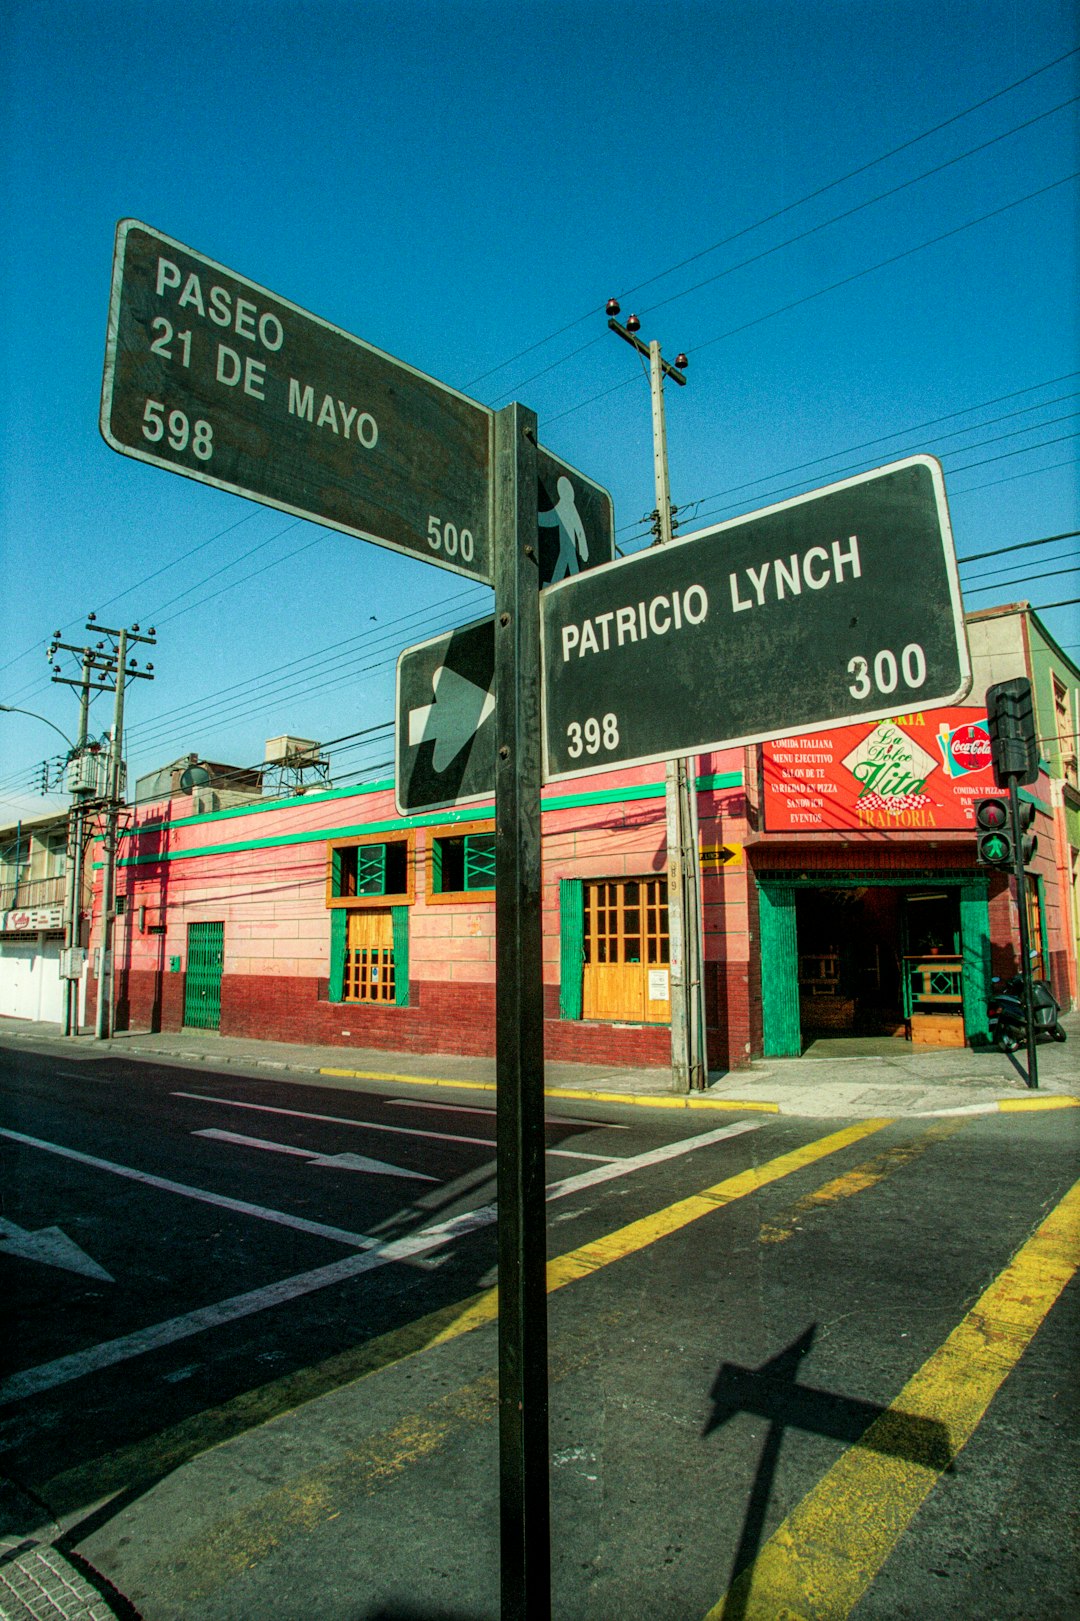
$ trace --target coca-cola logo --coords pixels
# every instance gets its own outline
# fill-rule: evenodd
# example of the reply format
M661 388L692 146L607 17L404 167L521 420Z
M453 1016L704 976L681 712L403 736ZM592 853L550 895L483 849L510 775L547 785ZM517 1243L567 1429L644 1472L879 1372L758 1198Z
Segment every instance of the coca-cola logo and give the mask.
M992 761L992 755L989 735L985 727L974 724L969 724L956 729L952 734L950 740L950 752L957 764L968 772L975 772L988 768Z

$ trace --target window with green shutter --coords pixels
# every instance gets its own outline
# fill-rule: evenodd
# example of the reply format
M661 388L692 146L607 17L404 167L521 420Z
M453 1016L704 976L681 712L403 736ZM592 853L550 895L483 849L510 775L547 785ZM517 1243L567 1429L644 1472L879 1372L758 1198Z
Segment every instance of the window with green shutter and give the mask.
M451 899L492 892L495 886L495 836L493 831L486 829L463 831L456 829L452 832L433 831L430 842L429 899Z
M396 839L386 839L372 836L336 841L327 848L327 906L332 907L394 902L410 904L413 899L412 835Z

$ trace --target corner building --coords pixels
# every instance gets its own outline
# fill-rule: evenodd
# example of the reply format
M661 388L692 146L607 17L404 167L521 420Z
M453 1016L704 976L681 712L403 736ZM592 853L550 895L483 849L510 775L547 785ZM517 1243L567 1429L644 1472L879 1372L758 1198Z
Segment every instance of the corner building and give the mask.
M491 804L415 816L398 815L390 781L197 813L191 794L138 807L120 860L113 991L117 1028L204 1028L235 1036L424 1052L491 1053L494 1049L495 972L494 825ZM661 1066L669 1061L669 958L663 766L604 773L546 791L543 802L543 942L547 1052L552 1058ZM746 874L739 845L729 869L713 860L730 831L745 828L744 750L700 757L697 782L701 844L714 866L705 876L710 1061L716 1066L747 1061L750 1035Z
M698 756L694 759L704 954L703 1003L709 1066L717 1070L800 1053L816 1038L880 1037L942 1047L984 1039L991 977L1018 968L1018 919L1014 881L976 863L974 803L996 794L983 701L987 684L1022 673L1032 678L1044 757L1038 781L1021 791L1034 805L1038 851L1029 875L1027 902L1036 973L1049 980L1064 1009L1076 1005L1080 904L1080 798L1076 770L1080 676L1025 603L968 616L975 683L970 702ZM428 1053L491 1054L495 1003L494 828L491 803L411 817L398 815L390 781L203 810L191 793L136 807L119 868L112 999L118 1028L204 1028L235 1036ZM670 997L664 768L653 765L592 775L545 790L542 812L545 1044L552 1059L660 1067L670 1062Z

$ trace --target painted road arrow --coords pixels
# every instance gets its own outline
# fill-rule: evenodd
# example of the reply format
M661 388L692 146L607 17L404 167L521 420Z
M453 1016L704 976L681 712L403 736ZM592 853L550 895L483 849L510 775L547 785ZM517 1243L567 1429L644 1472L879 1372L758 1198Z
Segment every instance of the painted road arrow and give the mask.
M10 1221L0 1217L0 1254L15 1255L27 1260L71 1271L103 1281L116 1282L111 1274L95 1262L56 1225L33 1232L22 1228Z
M479 687L474 682L445 665L439 665L433 673L432 684L435 702L411 709L408 718L409 746L416 749L424 742L433 742L432 764L436 772L445 772L463 749L471 742L483 723L494 711L495 700L493 691Z
M292 1145L257 1138L214 1128L206 1128L192 1133L198 1136L303 1158L310 1164L321 1166L435 1182L436 1178L364 1156L347 1152L334 1155L324 1155Z

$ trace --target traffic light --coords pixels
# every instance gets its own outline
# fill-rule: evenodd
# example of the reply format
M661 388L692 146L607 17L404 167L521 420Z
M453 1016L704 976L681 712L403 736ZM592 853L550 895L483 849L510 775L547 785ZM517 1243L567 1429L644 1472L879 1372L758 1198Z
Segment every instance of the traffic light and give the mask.
M1000 868L1011 869L1014 863L1014 853L1009 802L1001 797L977 801L975 807L977 838L976 854L979 864Z
M990 739L995 780L999 787L1007 787L1010 778L1015 778L1019 786L1036 783L1039 773L1039 750L1030 680L1022 676L991 685L986 692L987 720Z
M1031 800L1021 800L1018 807L1023 865L1025 869L1029 867L1036 853L1038 840L1036 835L1027 831L1034 821L1036 806Z

